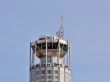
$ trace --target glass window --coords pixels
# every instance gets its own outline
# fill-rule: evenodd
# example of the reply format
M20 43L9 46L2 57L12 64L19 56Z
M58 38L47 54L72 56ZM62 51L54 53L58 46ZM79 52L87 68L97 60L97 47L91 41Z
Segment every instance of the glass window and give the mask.
M40 81L43 82L45 81Z
M63 50L66 51L68 50L68 46L66 45L64 45Z
M58 43L53 43L53 49L57 49L58 47Z
M61 65L60 63L60 67L63 67L62 63Z
M58 76L54 76L55 79L58 79Z
M45 64L41 64L41 67L46 67L46 65Z
M45 71L43 70L40 72L43 74L45 74Z
M36 50L42 49L41 44L37 44L37 46Z
M59 65L56 63L54 63L54 67L57 67Z
M59 81L55 81L53 82L57 82Z
M48 43L47 46L48 49L52 49L52 43Z
M48 74L51 74L52 72L52 70L48 70Z
M49 64L47 64L47 67L51 67L51 65Z
M53 81L49 81L47 82L51 82Z
M41 79L45 79L45 76L41 76Z
M46 49L46 43L42 43L42 49Z
M58 70L53 71L56 73L54 74L58 74Z
M52 79L52 76L48 76L48 79Z

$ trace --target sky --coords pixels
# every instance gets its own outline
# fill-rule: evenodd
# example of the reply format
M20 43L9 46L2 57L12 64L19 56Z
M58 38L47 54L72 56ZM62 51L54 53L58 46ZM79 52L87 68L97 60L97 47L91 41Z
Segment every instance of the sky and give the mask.
M41 35L55 35L56 31L58 30L61 23L60 17L63 15L64 19L64 25L65 39L68 39L71 43L71 54L72 76L72 82L110 82L110 0L0 0L0 82L29 82L29 45L30 41L36 40Z

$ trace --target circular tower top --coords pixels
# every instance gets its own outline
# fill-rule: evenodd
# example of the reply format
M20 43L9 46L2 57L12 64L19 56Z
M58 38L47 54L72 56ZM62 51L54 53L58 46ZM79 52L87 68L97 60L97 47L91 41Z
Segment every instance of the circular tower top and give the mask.
M33 51L33 53L39 58L46 56L46 54L49 56L60 56L61 58L64 57L68 50L68 42L63 39L56 36L40 36L39 39L32 43L32 46L31 44Z

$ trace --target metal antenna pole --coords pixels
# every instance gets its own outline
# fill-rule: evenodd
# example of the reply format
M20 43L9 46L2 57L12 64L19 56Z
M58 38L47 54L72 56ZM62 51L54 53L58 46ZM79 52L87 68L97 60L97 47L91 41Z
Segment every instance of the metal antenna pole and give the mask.
M62 34L63 40L64 38L64 33L63 22L63 16L61 16L61 28L60 29Z
M63 16L61 16L61 23L60 28L56 33L56 35L60 38L64 39L64 35L63 22Z

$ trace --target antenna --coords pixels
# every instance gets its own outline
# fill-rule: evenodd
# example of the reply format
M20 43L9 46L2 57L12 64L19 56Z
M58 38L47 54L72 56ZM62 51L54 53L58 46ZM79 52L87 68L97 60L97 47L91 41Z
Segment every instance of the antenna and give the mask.
M63 16L61 16L61 23L60 28L56 33L56 35L60 38L64 39L64 34L63 21Z

